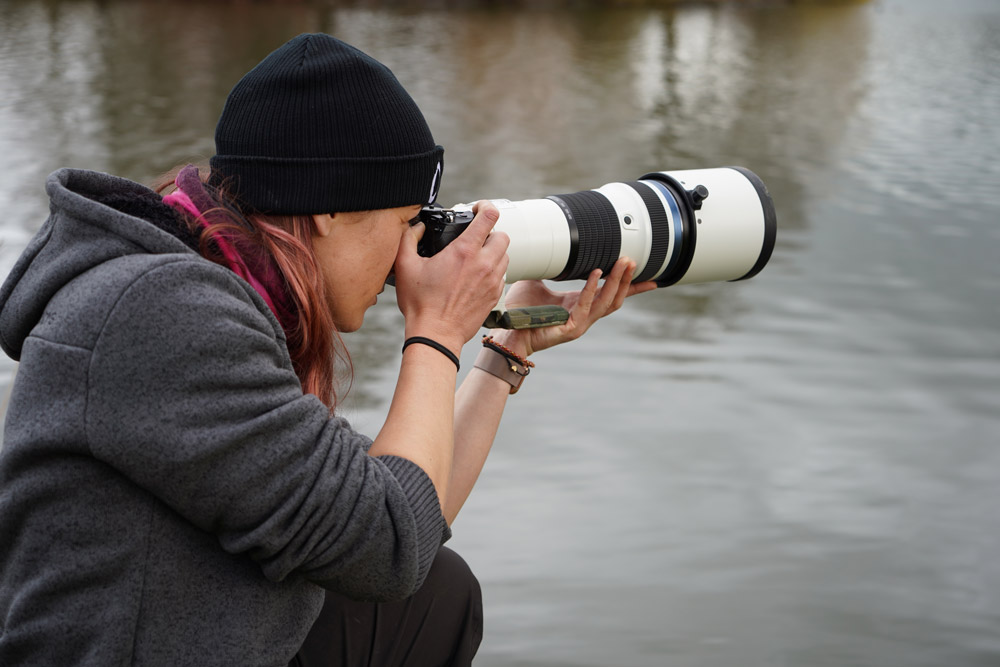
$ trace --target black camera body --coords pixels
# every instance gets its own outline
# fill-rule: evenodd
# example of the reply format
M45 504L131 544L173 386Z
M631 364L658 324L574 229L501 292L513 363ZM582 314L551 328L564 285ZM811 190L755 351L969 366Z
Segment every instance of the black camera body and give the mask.
M457 211L435 205L421 209L418 218L425 226L425 231L421 240L418 244L418 254L425 257L433 256L458 237L473 220L474 214L471 210Z

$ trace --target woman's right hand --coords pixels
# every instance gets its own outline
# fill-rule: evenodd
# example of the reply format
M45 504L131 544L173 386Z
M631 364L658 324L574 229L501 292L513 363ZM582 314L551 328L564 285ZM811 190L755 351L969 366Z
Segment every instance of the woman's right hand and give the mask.
M506 254L510 239L504 232L492 232L500 212L489 201L480 201L473 207L475 217L464 232L437 254L428 258L418 255L417 245L424 232L424 224L418 223L404 232L395 263L397 303L405 319L405 337L425 336L445 345L458 356L462 346L476 334L489 312L497 303L503 291L505 274L509 260Z

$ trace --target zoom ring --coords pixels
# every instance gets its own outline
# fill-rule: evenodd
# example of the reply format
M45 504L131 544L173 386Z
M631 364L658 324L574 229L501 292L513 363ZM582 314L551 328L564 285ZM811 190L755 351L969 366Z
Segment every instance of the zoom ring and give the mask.
M583 279L595 268L600 268L606 276L611 270L619 256L621 247L621 230L614 207L604 195L596 191L590 190L570 194L556 195L549 198L562 200L571 213L578 231L578 246L573 266L560 277L564 280Z

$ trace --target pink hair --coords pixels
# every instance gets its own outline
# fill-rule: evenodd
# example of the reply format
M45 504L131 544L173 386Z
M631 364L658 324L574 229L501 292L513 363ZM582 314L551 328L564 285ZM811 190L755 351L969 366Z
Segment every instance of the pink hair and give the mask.
M301 215L284 216L240 213L229 196L221 189L206 203L207 192L200 184L192 187L190 180L192 167L186 167L157 189L161 191L176 183L184 187L164 196L164 201L183 214L193 231L200 231L199 251L205 258L229 268L242 277L261 295L281 324L286 336L289 353L304 392L314 394L333 412L337 399L334 383L337 359L343 359L348 370L348 377L354 377L350 358L337 331L327 304L327 290L312 247L313 221L311 216Z

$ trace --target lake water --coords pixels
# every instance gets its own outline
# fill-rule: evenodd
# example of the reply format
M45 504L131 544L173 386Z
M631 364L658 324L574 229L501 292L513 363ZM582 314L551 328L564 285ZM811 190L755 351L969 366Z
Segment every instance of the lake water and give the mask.
M706 6L508 9L501 3L296 3L187 3L9 0L0 5L1 270L5 273L46 214L44 175L61 165L95 168L146 181L175 164L211 156L213 126L230 85L261 57L297 32L323 30L342 37L386 62L418 100L447 155L442 204L487 197L532 198L633 179L648 171L739 164L754 170L768 184L778 212L779 242L769 266L750 282L665 289L637 297L582 340L538 355L537 368L514 398L480 483L457 521L452 544L472 565L485 587L486 635L477 664L485 666L1000 666L1000 4L991 0L879 0L818 6ZM362 331L348 338L358 375L344 411L360 429L373 433L380 427L398 365L402 321L388 291Z

